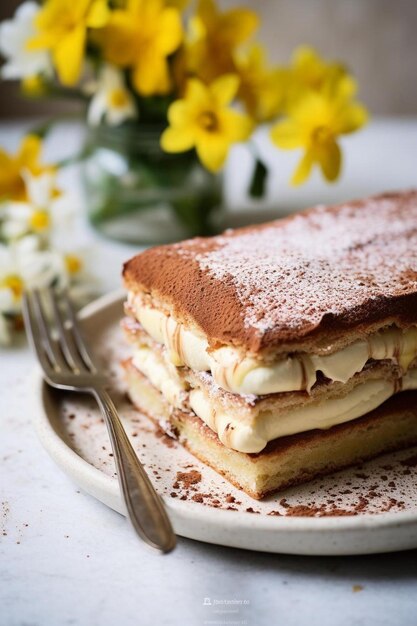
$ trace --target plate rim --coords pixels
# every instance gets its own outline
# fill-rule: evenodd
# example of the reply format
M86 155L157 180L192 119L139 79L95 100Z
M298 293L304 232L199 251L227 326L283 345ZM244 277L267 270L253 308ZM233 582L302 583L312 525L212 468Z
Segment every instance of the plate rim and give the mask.
M322 533L326 531L359 531L413 525L417 523L417 511L392 511L374 514L368 513L355 516L334 516L318 517L255 515L245 511L233 511L213 508L199 503L184 501L178 502L167 496L161 496L169 514L175 517L189 518L216 526L232 523L234 528L256 529L260 531L284 531L316 533ZM35 427L42 444L48 453L61 469L71 476L81 476L89 482L97 483L111 497L120 499L117 479L107 475L77 454L55 430L50 420L45 402L45 390L47 386L38 365L32 373L32 386L35 398ZM117 290L102 296L85 306L79 313L81 319L89 318L125 299L125 291ZM63 465L72 467L71 472L67 471Z

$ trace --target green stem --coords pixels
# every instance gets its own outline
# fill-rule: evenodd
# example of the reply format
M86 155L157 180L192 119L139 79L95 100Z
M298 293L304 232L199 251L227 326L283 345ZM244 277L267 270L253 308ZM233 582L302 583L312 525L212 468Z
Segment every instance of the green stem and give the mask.
M255 163L255 167L253 173L251 182L249 188L249 195L253 198L261 198L265 195L265 191L268 174L267 168L261 160L257 159Z
M248 145L254 159L255 163L251 180L248 190L249 196L256 199L264 198L268 176L268 169L264 162L260 157L258 148L253 141L249 141Z

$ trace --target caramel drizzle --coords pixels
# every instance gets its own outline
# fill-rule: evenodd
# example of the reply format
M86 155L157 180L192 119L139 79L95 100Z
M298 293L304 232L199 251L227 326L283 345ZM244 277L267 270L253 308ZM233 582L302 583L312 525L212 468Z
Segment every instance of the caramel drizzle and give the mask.
M305 391L307 390L307 381L308 383L307 371L304 360L301 356L297 356L298 363L299 363L302 375L301 384L300 390Z
M401 377L394 380L394 394L396 394L402 391L403 387L403 377Z
M172 333L169 328L170 317L166 316L164 323L164 333L168 345L170 350L174 352L181 362L184 363L181 336L181 332L182 328L180 324L175 324L174 328L174 332Z

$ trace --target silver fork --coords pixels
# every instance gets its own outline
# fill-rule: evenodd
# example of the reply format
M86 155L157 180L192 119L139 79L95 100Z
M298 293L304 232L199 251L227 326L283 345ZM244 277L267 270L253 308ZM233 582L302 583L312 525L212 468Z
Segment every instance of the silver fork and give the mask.
M105 378L98 370L88 351L79 328L73 308L66 293L51 288L43 290L33 290L25 292L23 300L23 315L30 343L37 356L47 383L53 387L60 389L91 394L96 399L106 423L116 463L119 482L128 515L136 532L149 545L166 553L175 548L176 538L162 502L153 487L129 441L113 403L105 388ZM47 305L50 310L48 316Z

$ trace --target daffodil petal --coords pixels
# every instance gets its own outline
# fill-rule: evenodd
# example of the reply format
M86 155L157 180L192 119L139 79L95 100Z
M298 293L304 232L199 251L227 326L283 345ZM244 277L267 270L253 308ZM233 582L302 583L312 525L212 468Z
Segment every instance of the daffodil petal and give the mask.
M38 161L40 154L42 144L41 140L38 136L34 135L27 135L22 141L18 155L18 159L21 164L29 168L33 167L34 164Z
M303 145L302 135L298 126L293 120L287 119L277 124L271 129L270 136L274 144L283 149L289 149L289 150L297 148Z
M107 5L107 0L94 0L88 12L86 23L90 28L100 28L104 26L107 22L110 16L110 12Z
M248 56L248 58L252 67L259 69L263 68L265 64L266 54L265 48L260 43L256 43L251 46Z
M10 166L11 160L9 156L4 150L0 148L0 176L1 176L3 172L1 171L6 169Z
M228 104L233 100L237 93L239 86L240 81L238 76L235 74L227 74L222 76L217 79L210 85L210 89L216 100L222 107Z
M247 140L253 129L253 122L249 116L229 109L227 109L222 111L219 116L221 131L228 140L230 142L237 142Z
M248 9L243 9L237 8L229 11L222 16L222 33L236 44L242 43L250 37L257 29L259 25L259 19L256 13Z
M198 19L200 19L205 25L209 26L215 21L217 13L215 3L211 0L199 0L198 4L197 13Z
M166 0L166 2L168 6L172 6L178 9L178 10L182 10L186 8L189 3L190 0Z
M300 161L291 179L291 185L297 186L303 183L309 177L313 163L314 163L314 158L311 150L308 150L304 155Z
M195 138L191 128L186 128L182 127L176 128L169 127L162 133L160 143L163 150L167 152L173 153L186 151L194 147L195 142Z
M26 45L26 49L29 51L46 50L51 48L56 45L57 40L56 33L44 32L46 33L40 33L33 37L27 40Z
M168 8L164 10L159 18L159 30L157 38L157 44L160 51L165 55L171 54L177 49L181 42L183 35L183 31L179 12L174 8Z
M102 47L103 55L105 59L114 64L123 67L133 64L136 56L132 50L132 46L128 45L130 40L134 37L134 30L132 22L132 16L125 11L118 10L114 10L107 25L102 29L94 31L94 38Z
M327 181L334 182L337 178L340 172L341 166L341 152L337 142L330 142L322 147L318 153L319 161L323 174Z
M310 91L305 91L300 100L294 104L293 108L290 109L290 116L297 124L305 126L313 126L326 125L328 121L330 104L328 99L321 93Z
M79 25L66 35L53 51L53 59L60 79L64 85L70 86L75 84L80 76L82 65L86 32L83 25Z
M206 135L207 136L199 140L196 146L197 153L204 166L211 172L216 172L220 170L226 159L229 149L229 145L223 138L219 137Z
M197 104L199 102L206 104L209 96L209 91L206 85L201 81L195 78L192 78L188 80L186 88L186 99L192 101L193 101Z
M311 63L309 62L317 60L317 55L313 48L309 46L301 45L296 48L293 52L292 57L292 62L294 65L298 65L306 63Z
M357 130L367 123L369 116L365 107L358 103L352 103L346 111L340 112L339 116L336 116L335 124L336 134L348 134Z
M142 95L147 96L158 94L163 94L168 92L170 87L170 79L168 65L166 59L162 56L158 55L155 51L148 51L148 53L142 57L133 70L132 80L136 90Z
M352 76L346 75L338 78L335 85L334 89L338 98L345 100L351 99L357 93L358 87L356 80Z
M176 126L182 126L186 125L189 121L189 106L185 100L181 99L173 102L170 106L168 110L168 120L171 125Z

